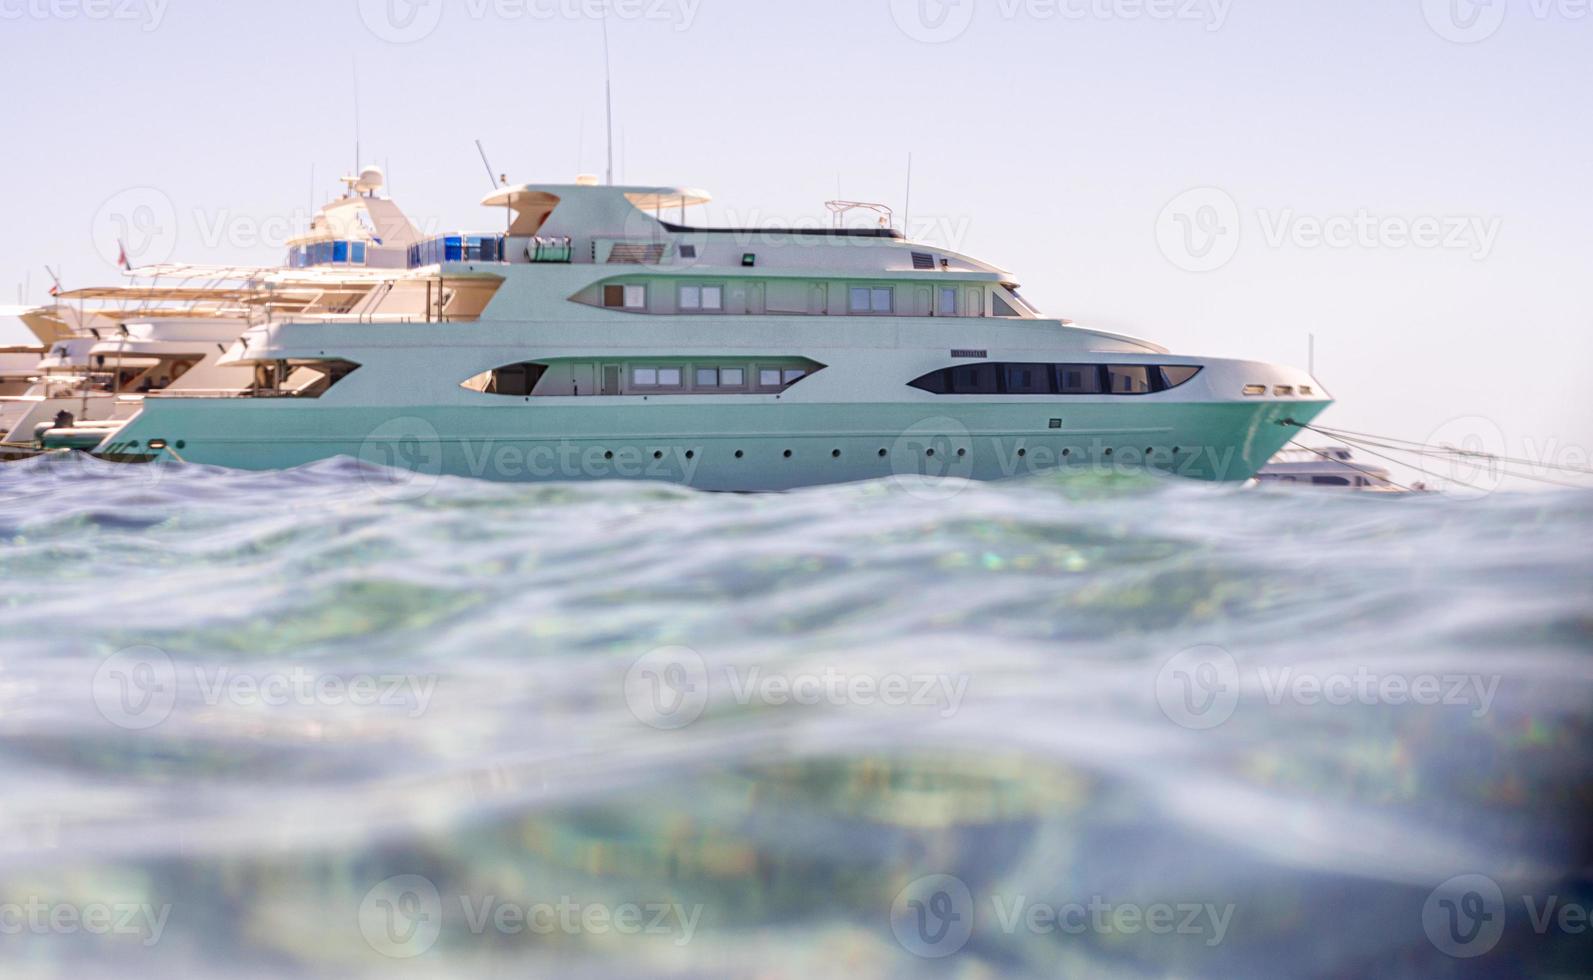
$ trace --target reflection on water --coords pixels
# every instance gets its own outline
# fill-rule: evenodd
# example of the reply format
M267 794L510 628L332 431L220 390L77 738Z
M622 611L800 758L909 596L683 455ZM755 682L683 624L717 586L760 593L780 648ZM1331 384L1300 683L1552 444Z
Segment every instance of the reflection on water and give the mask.
M1069 475L949 492L892 482L765 497L706 496L653 486L511 487L448 480L413 501L374 491L380 475L340 462L269 476L179 467L149 472L49 461L0 467L0 776L0 954L4 977L923 976L967 977L1495 976L1587 973L1593 949L1576 913L1591 906L1589 717L1593 717L1593 498L1586 494L1409 500L1226 490L1147 478Z

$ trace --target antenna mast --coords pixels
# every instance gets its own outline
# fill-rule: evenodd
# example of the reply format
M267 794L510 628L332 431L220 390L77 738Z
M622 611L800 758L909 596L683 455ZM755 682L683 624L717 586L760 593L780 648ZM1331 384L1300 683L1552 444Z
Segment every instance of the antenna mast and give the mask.
M357 58L350 58L353 69L353 85L355 128L355 153L354 166L351 173L358 175L363 165L361 161L361 123L359 81Z
M489 177L489 182L495 190L499 185L498 180L494 175L494 172L486 155L481 140L477 139L475 143L483 163L487 170Z
M607 182L611 187L614 183L613 107L612 92L612 78L608 23L608 8L605 2L602 23L603 29L605 64L605 90L607 121L607 140L608 144L607 161Z
M907 175L906 198L904 210L903 233L905 237L910 235L911 200L913 163L913 155L910 151L907 166Z

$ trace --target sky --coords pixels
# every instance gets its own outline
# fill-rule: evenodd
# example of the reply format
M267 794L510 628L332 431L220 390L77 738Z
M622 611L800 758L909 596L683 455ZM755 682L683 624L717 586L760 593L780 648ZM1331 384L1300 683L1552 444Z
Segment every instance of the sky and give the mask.
M609 0L618 178L628 183L700 186L716 195L707 220L768 225L825 221L824 202L837 197L889 203L914 236L1007 267L1044 312L1155 340L1177 352L1307 364L1313 335L1317 376L1338 401L1322 424L1587 467L1593 439L1593 165L1593 3L1569 0ZM0 0L0 85L5 86L0 301L44 302L52 267L69 288L116 281L117 238L128 242L134 261L274 263L356 159L386 167L393 196L426 230L492 230L499 219L478 206L490 186L474 141L512 182L559 181L604 170L603 0Z

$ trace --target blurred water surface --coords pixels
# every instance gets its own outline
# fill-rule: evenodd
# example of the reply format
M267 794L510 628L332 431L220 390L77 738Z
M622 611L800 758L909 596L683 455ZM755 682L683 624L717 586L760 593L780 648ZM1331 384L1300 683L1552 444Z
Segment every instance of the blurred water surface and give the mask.
M1150 477L1070 473L995 486L891 481L773 496L711 496L654 485L510 486L450 480L397 493L384 475L343 460L276 475L49 460L0 467L0 977L1178 977L1587 975L1593 946L1565 910L1591 904L1588 813L1593 811L1593 493L1397 498L1215 488Z

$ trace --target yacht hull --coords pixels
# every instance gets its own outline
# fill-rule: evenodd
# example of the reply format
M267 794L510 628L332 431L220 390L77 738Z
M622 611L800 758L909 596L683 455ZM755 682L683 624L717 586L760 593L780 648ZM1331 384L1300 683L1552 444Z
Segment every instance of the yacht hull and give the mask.
M1284 420L1308 423L1329 406L1330 401L1204 402L1116 398L1090 402L1035 399L929 404L805 404L771 401L760 404L636 404L634 399L589 398L493 406L340 407L285 399L149 399L140 415L98 448L102 455L133 460L174 456L186 462L250 470L291 468L334 457L350 457L425 479L447 475L508 482L659 481L710 491L762 492L887 478L916 476L1000 480L1072 466L1124 471L1151 469L1208 482L1248 481L1298 432Z

